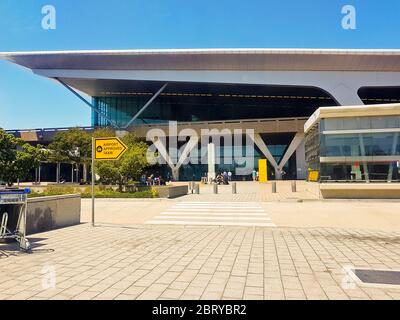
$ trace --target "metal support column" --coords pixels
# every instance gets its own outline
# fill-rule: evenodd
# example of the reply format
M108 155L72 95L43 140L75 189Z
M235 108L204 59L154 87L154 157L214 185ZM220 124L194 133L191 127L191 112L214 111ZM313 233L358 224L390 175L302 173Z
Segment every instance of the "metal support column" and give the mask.
M362 134L359 134L359 139L361 155L363 157L367 156L366 155L366 153L363 138ZM366 161L363 161L363 165L364 171L365 180L368 184L370 182L369 178L368 165Z
M57 162L56 167L56 183L59 184L60 182L60 164L61 163Z
M391 154L393 157L396 153L396 148L397 146L399 133L397 131L394 135L393 140ZM395 167L397 162L391 162L389 165L389 169L387 179L388 182L392 182L393 178L393 173L394 167Z

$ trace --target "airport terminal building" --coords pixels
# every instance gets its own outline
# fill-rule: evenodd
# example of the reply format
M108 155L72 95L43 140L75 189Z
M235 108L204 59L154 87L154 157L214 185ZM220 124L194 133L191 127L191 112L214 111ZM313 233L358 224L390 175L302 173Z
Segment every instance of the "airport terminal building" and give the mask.
M305 179L307 172L305 158L304 125L308 118L320 107L331 107L393 103L400 103L400 50L267 49L183 49L178 50L73 51L2 53L0 57L32 70L36 74L57 81L92 109L91 127L85 130L103 126L112 126L118 129L135 131L139 137L145 138L148 130L152 128L163 128L168 131L168 121L177 121L178 130L189 128L199 131L204 128L221 130L254 129L254 164L257 169L258 159L267 158L269 167L268 174L270 179L280 179L283 169L286 179ZM11 132L33 143L47 144L60 128L17 130ZM207 165L182 164L175 168L175 176L181 180L199 180L207 170ZM219 162L215 171L234 171L236 164ZM92 100L87 100L82 96L82 92L90 96ZM167 164L162 168L165 172L171 169ZM223 148L221 154L230 150Z

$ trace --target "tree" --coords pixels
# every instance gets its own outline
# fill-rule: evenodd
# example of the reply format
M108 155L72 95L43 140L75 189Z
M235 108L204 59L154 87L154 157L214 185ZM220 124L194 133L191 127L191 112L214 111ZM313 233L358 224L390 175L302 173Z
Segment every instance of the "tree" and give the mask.
M86 181L86 177L87 167L90 162L91 156L91 138L90 134L83 130L79 128L73 128L66 131L58 132L55 136L53 142L49 145L50 153L51 153L50 160L57 162L69 162L74 165L76 165L76 179L78 182L79 173L79 169L82 164L84 167L84 171L83 180Z
M21 180L26 179L30 170L39 167L41 161L45 159L46 155L46 151L39 145L35 147L26 143L21 139L17 138L10 134L7 134L4 130L0 129L0 180L4 181L10 186L19 179Z
M103 127L95 130L92 134L93 137L97 138L114 137L115 137L116 133L114 129L111 127Z
M143 171L148 165L146 154L148 146L145 142L139 141L133 133L127 133L122 139L128 148L124 155L119 160L113 161L97 161L95 165L96 172L100 177L100 181L106 184L117 184L119 187L119 191L123 191L123 186L127 184L129 180L138 180ZM96 137L100 137L99 132L95 133Z

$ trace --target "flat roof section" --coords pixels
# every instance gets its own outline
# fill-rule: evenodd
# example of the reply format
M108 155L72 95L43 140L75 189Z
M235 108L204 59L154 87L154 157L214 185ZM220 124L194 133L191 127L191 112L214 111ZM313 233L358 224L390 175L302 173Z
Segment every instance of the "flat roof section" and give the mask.
M30 69L98 70L229 70L260 71L353 71L400 72L400 50L392 49L274 49L257 48L238 49L157 49L135 50L95 50L73 51L44 51L22 52L0 52L0 59L5 59Z
M321 119L330 118L360 117L367 116L389 116L400 115L400 104L377 104L373 105L348 106L330 107L321 107L316 110L310 117L306 122L304 126L304 132L306 132L316 123Z

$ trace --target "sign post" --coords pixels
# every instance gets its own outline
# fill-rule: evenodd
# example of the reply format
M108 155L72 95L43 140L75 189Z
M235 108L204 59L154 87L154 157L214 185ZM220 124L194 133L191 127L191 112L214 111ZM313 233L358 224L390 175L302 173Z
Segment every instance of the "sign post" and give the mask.
M92 201L92 207L91 224L94 228L95 220L95 194L94 190L95 184L95 177L94 166L95 160L117 160L127 151L127 147L120 139L116 137L104 138L96 138L92 137L92 168L91 173L92 179L91 183Z
M94 227L95 217L95 197L94 193L95 179L94 167L95 149L95 139L96 138L92 137L92 152L91 171L91 183L92 201L92 206L91 219L92 227Z

